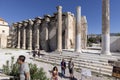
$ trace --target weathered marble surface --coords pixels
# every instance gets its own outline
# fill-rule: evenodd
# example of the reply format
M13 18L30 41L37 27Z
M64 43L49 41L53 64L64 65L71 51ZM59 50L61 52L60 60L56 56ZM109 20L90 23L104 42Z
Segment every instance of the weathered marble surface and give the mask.
M110 0L102 0L102 49L101 53L107 55L111 55L110 50Z
M50 27L48 27L49 33L48 31L49 41L49 49L52 51L57 49L57 24L56 19L52 19L50 23Z

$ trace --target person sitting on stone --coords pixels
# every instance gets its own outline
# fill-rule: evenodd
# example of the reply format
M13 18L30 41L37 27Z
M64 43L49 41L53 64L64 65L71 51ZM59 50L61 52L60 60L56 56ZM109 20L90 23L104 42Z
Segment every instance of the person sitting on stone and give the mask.
M58 80L58 69L55 65L55 67L53 67L52 74L52 80Z

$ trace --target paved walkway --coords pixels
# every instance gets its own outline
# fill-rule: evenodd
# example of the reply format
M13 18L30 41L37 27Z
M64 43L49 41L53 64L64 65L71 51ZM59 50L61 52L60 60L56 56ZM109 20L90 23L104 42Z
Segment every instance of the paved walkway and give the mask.
M25 55L26 57L26 62L30 63L37 64L38 67L40 67L44 68L44 70L46 73L49 79L50 77L51 79L51 75L49 71L53 68L53 65L41 62L40 62L30 59L31 55L29 55L29 51L28 50L24 50L10 49L0 49L0 56L1 54L0 59L0 68L2 68L2 65L5 64L6 60L7 60L11 61L10 60L13 55L15 57L15 61L16 61L19 55ZM81 80L115 80L115 79L108 77L103 76L99 77L93 76L92 77L88 77L87 79L87 77L83 77L83 79ZM81 78L81 74L75 71L74 73L75 77L75 79L73 80L80 80ZM69 78L69 73L67 68L66 70L66 78L61 78L59 75L59 80L69 80L68 76ZM60 72L61 71L60 66L58 66L59 74ZM69 53L70 52L66 53L69 54Z

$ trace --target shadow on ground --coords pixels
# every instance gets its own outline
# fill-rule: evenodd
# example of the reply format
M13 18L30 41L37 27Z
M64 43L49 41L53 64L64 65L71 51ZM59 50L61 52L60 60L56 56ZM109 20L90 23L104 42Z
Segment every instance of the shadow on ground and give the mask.
M58 72L59 77L66 79L73 80L78 80L74 77L75 78L71 78L68 76L64 76L63 78L62 73Z

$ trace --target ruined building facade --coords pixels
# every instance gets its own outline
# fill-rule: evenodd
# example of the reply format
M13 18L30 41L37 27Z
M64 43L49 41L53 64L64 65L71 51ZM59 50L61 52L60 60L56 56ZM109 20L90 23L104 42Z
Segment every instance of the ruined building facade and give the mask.
M34 19L25 20L20 22L14 23L13 22L12 29L13 34L12 36L12 40L11 47L15 48L28 49L33 50L37 48L38 49L44 50L47 51L55 51L57 48L58 27L58 19L57 14L56 12L53 16L47 15L45 15L42 19L41 17L37 17ZM76 23L75 15L70 12L65 12L67 13L62 13L62 49L74 49L75 47L75 39L76 29L75 30ZM87 21L85 16L82 16L81 19L81 46L84 50L86 48L87 38Z
M0 48L7 48L7 44L9 41L8 42L9 30L9 25L8 24L4 19L0 18Z

